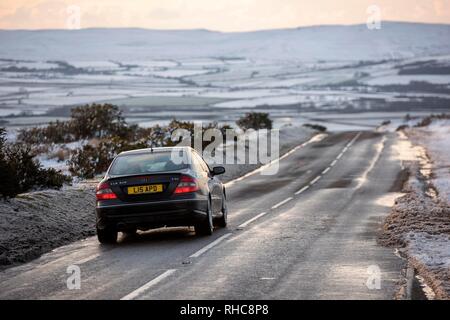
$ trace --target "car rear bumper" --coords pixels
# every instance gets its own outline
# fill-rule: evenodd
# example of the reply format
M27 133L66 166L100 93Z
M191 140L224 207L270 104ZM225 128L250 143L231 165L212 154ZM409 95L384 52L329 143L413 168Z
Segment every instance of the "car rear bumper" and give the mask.
M139 203L135 203L105 204L106 203L97 204L96 212L97 216L97 228L102 229L108 227L112 227L120 231L135 228L141 228L145 229L154 228L165 226L186 226L195 225L196 222L206 219L207 215L207 197L199 196L194 197L196 198Z

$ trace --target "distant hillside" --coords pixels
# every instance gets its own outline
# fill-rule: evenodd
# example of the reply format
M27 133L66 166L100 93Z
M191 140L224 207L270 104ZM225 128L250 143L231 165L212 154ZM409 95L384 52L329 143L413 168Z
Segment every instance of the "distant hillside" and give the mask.
M450 25L424 24L389 22L383 22L381 30L370 30L364 25L342 26L323 26L236 33L223 33L204 30L184 30L174 31L135 29L87 29L75 31L61 30L19 31L0 31L0 58L43 60L114 60L127 61L153 58L209 57L241 57L265 59L340 60L369 60L390 58L413 57L442 54L450 54Z

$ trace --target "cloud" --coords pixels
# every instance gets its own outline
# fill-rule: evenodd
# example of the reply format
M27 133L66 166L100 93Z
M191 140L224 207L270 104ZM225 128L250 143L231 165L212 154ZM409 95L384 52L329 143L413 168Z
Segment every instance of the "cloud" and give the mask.
M148 15L149 18L159 20L167 20L176 19L180 17L180 13L177 11L164 8L156 8L152 10L151 10L149 14Z
M4 15L0 19L0 27L5 28L25 29L46 28L63 28L67 17L67 3L60 1L44 1L46 2L41 2L34 5L27 5L16 8L12 13Z

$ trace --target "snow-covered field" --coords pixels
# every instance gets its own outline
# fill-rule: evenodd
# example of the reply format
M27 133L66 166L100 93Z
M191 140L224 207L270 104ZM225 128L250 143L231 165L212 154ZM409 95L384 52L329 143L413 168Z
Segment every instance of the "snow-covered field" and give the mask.
M70 107L95 102L109 102L119 105L128 117L138 118L136 114L143 118L142 122L161 121L160 112L166 111L175 116L184 111L183 120L216 120L220 122L252 110L264 110L276 114L281 112L294 118L303 112L344 110L348 112L373 111L432 111L438 109L450 109L450 88L450 75L429 76L419 75L400 76L396 75L376 74L380 70L389 67L391 73L398 72L390 62L380 63L377 67L355 66L355 62L348 61L343 68L341 64L336 69L334 60L303 67L303 72L292 72L290 66L273 61L246 61L240 64L214 65L211 58L204 59L204 65L200 59L194 64L189 60L165 61L147 61L149 66L130 65L125 72L121 66L106 61L91 63L73 63L80 74L66 74L62 71L55 72L41 69L25 72L10 71L0 66L0 117L10 126L33 125L36 121L35 116L68 116ZM443 86L430 93L428 89L408 88L410 81L426 81L432 86ZM402 91L397 91L386 86L400 84L406 88ZM431 100L439 98L438 105ZM153 67L161 63L165 67ZM407 101L414 101L412 107ZM245 66L253 71L245 71ZM402 81L389 81L398 78ZM294 65L303 63L298 60Z
M173 116L183 113L183 120L234 121L235 117L251 110L264 110L269 112L280 125L289 124L288 118L295 119L305 112L338 111L352 112L369 111L425 111L450 108L450 72L442 72L442 68L450 68L450 26L401 23L385 23L380 31L369 31L365 25L316 27L241 33L220 33L203 30L177 31L163 31L132 29L109 30L103 29L72 31L0 31L0 121L9 127L33 125L42 121L34 116L67 116L72 106L95 102L109 102L118 104L134 122L151 123L169 120L161 115L162 110Z
M390 85L395 84L406 85L413 81L426 82L434 84L446 84L446 85L450 84L450 75L390 75L384 76L375 77L364 82L369 85Z

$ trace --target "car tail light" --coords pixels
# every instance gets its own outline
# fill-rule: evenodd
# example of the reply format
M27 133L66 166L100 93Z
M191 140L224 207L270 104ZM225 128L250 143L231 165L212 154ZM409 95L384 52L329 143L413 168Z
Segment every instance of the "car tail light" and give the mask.
M182 175L179 183L174 192L176 194L189 193L194 192L199 190L198 184L196 179L190 176L184 175Z
M117 199L117 195L112 191L108 183L107 182L103 182L98 185L96 191L96 199L99 200L106 200Z

